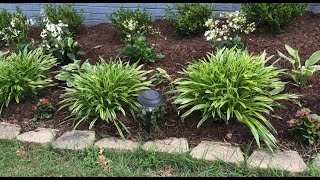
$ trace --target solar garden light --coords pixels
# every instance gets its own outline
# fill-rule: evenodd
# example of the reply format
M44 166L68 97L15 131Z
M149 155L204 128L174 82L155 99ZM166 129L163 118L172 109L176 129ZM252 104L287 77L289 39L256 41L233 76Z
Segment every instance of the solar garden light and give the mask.
M154 90L145 90L138 96L138 100L141 105L143 105L143 109L141 114L141 118L144 120L145 124L145 130L149 135L150 133L151 117L153 112L160 106L161 106L164 100L164 98L161 94Z

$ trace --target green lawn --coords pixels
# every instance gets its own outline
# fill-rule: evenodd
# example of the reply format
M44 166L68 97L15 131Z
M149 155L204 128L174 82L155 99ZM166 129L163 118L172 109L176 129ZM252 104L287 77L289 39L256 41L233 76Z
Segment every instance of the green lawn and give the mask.
M99 150L94 148L90 148L86 150L77 152L73 151L60 151L54 150L49 147L36 147L34 146L24 147L17 141L0 141L0 176L154 176L167 174L174 176L292 176L291 174L281 171L275 171L271 169L265 170L251 170L242 165L237 167L233 165L221 162L208 162L192 159L188 154L172 155L162 153L150 152L146 152L142 150L138 150L133 153L126 152L106 151L102 154L110 161L108 168L102 168L96 162L99 155ZM320 176L320 171L312 167L309 171L299 176ZM28 155L24 158L19 158L15 152L23 147Z

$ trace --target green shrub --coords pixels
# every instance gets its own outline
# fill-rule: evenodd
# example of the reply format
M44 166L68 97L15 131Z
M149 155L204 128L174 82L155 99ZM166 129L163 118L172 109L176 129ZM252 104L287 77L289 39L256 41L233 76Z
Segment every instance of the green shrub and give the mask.
M314 53L306 60L304 65L301 64L301 62L298 51L293 49L288 45L285 45L286 50L287 50L291 57L288 57L278 51L279 56L284 59L290 62L293 68L291 73L290 74L290 75L294 81L295 85L300 86L305 86L310 78L315 72L320 70L320 65L315 65L320 59L320 50Z
M110 20L122 39L126 38L126 36L130 34L131 35L138 33L143 33L141 34L146 35L151 29L151 22L152 24L151 15L144 9L142 12L138 6L135 10L126 9L122 6L118 11L114 12L109 15L107 15L108 19Z
M34 25L34 23L31 19L27 19L27 17L21 10L17 5L16 10L16 12L11 14L9 13L4 9L0 11L0 45L4 45L8 46L10 45L14 45L17 43L27 43L28 37L28 31L30 27Z
M205 58L190 65L180 73L187 77L175 79L176 89L174 92L178 93L175 97L174 104L180 105L178 110L187 109L182 116L183 119L190 115L193 111L200 110L202 113L202 118L198 123L197 127L201 126L206 120L223 120L228 124L230 119L236 119L240 122L248 126L252 133L258 145L260 146L259 138L261 138L270 149L276 147L276 140L270 131L277 132L267 119L263 115L273 110L272 106L280 106L279 100L294 99L298 96L289 94L280 94L283 90L286 83L281 81L276 76L284 72L272 65L266 67L265 64L271 58L266 58L265 52L260 56L250 55L247 50L236 49L235 47L231 49L219 49L216 54L208 54L207 59Z
M4 106L8 107L9 103L14 100L18 103L26 97L37 93L44 88L52 85L52 81L49 77L50 72L49 71L52 67L56 65L56 59L49 55L42 55L42 48L37 49L29 52L26 48L23 52L19 52L18 54L14 53L6 58L3 56L0 57L0 106L1 104L0 114Z
M169 20L175 27L178 34L186 34L202 32L206 30L205 23L208 19L215 15L213 12L214 3L207 4L199 3L173 3L174 6L177 11L176 13L169 5L166 11L165 19Z
M129 37L131 37L129 41L126 37L126 40L127 44L124 48L120 50L120 53L125 55L129 57L131 62L136 62L140 61L147 62L155 62L155 61L164 57L164 55L156 53L156 49L155 45L150 46L147 44L147 40L145 36L141 34L137 34Z
M258 23L258 22L262 22L266 23L272 27L275 30L279 32L283 27L285 25L290 22L294 21L297 17L301 15L307 10L308 4L309 3L244 3L246 4L242 4L241 9L246 13L247 17L251 20L253 20Z
M42 28L45 28L46 23L43 20L44 17L48 18L48 20L54 24L58 24L60 19L64 24L68 24L70 32L74 35L77 34L84 23L84 14L83 16L84 10L82 9L81 8L78 12L73 6L73 4L65 4L61 5L53 4L48 4L50 5L45 5L39 16L36 17Z
M129 108L132 114L134 110L139 110L141 107L137 101L137 97L141 91L145 90L151 85L151 81L147 81L145 76L149 71L142 70L142 65L137 67L137 64L129 65L129 63L115 62L106 63L102 58L102 61L96 65L92 65L86 68L85 71L73 75L73 88L65 88L66 92L60 96L64 99L60 102L64 104L61 108L68 106L72 117L79 122L75 125L75 129L81 122L89 120L91 121L89 129L91 129L97 120L101 120L114 123L121 137L124 137L119 124L129 133L130 133L123 123L117 117L117 112L121 112L125 116L125 108Z

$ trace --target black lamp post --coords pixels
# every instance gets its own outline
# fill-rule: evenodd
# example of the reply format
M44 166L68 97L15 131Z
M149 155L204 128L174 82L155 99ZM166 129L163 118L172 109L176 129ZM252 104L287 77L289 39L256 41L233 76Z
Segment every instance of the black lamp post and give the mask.
M138 97L138 99L139 103L143 105L145 113L143 113L141 114L143 119L145 120L145 130L149 135L150 133L150 129L152 112L163 103L164 99L164 98L161 94L154 90L144 90Z

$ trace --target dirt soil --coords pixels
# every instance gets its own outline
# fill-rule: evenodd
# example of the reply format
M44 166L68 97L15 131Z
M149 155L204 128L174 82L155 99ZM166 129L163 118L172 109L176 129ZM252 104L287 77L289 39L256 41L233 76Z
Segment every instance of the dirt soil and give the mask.
M227 125L222 122L208 121L199 128L196 127L197 123L201 118L201 113L194 113L182 122L175 108L167 101L166 114L165 118L158 124L158 128L152 128L149 139L164 139L168 137L182 137L187 138L191 146L195 146L202 140L208 140L223 141L240 144L244 150L248 146L256 147L255 141L248 128L234 120ZM308 12L287 26L282 34L276 34L263 27L258 28L255 32L249 35L241 36L250 52L259 54L265 50L270 55L275 55L273 60L278 58L277 51L286 52L284 45L287 44L294 48L299 50L300 56L303 62L313 53L320 49L320 14ZM206 40L204 35L201 33L184 37L180 37L174 34L175 29L167 20L156 20L153 27L159 27L162 35L156 42L153 38L149 38L149 42L157 45L157 51L166 57L152 64L145 64L144 68L150 70L159 67L164 69L170 74L173 79L181 76L177 73L193 61L205 57L207 52L215 51ZM63 88L59 86L55 86L46 90L42 95L37 98L28 99L18 104L12 103L7 109L6 107L0 117L1 121L18 124L22 127L23 131L29 131L38 127L55 128L59 129L61 134L74 128L72 122L65 121L64 118L70 114L66 108L59 111L55 111L54 117L50 120L35 124L32 120L33 112L32 108L37 102L38 98L48 98L51 103L58 109L60 100L59 96L64 92ZM119 54L119 50L124 46L112 25L109 23L102 23L94 26L85 26L77 37L77 41L82 45L82 50L86 53L82 60L89 59L90 63L95 63L99 61L99 55L105 59L116 58ZM319 146L312 146L296 141L289 132L286 121L293 117L299 107L291 102L282 102L288 108L284 109L277 109L271 114L281 116L282 120L277 119L270 116L267 117L278 132L275 136L279 143L280 149L286 149L297 150L304 158L308 159L310 155L319 150ZM307 87L297 87L289 84L285 90L286 93L295 93L301 95L300 100L302 106L310 108L313 113L320 113L320 73L315 73ZM146 140L143 135L143 129L140 118L135 120L130 116L124 117L119 114L119 118L128 128L131 132L131 135L127 135L127 139L140 140ZM96 123L94 129L98 138L109 136L113 136L120 137L115 127L111 124L107 124L101 121ZM41 40L40 35L41 29L35 27L30 30L31 37L37 41ZM170 89L169 84L164 84L156 87L162 94ZM281 60L277 65L281 68L291 69L290 63ZM90 124L86 122L79 125L77 129L87 130ZM288 77L282 77L282 79L288 81ZM59 70L58 66L55 70Z

